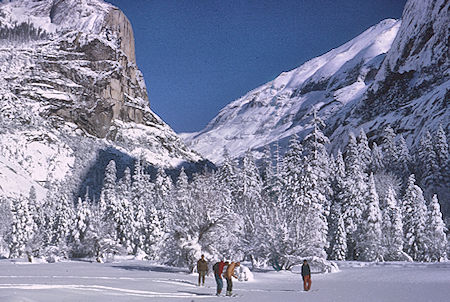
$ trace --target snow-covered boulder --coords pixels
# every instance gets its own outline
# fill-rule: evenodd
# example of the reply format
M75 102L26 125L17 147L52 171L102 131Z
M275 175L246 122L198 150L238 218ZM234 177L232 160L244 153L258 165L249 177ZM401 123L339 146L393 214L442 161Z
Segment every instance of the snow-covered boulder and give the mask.
M237 269L238 280L241 281L252 281L254 280L254 276L253 274L247 266L241 264Z

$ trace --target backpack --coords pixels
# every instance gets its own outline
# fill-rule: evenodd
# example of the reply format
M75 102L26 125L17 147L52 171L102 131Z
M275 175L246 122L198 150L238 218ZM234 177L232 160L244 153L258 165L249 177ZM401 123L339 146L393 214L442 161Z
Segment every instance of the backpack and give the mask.
M213 265L212 269L213 268L214 273L218 273L219 266L219 262L217 262Z

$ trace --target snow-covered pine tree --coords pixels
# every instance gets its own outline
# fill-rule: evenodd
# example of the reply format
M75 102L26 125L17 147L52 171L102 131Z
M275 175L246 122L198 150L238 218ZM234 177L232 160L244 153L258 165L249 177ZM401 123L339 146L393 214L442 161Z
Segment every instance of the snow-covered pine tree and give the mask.
M117 184L116 183L117 179L116 172L117 174L115 161L111 160L107 166L105 170L105 178L104 178L102 191L101 193L104 199L100 200L101 204L106 206L103 218L105 222L105 226L110 229L109 233L113 236L112 240L118 241L117 234L116 230L117 228L115 216L118 211L120 211L119 205L120 205L117 195L116 188Z
M358 259L365 261L383 261L381 242L381 215L378 195L376 191L373 174L369 175L367 203L362 214L362 220L358 234L357 248L359 252L359 256Z
M248 150L244 156L242 166L237 176L238 182L238 190L237 199L234 207L236 211L243 219L244 223L243 236L241 242L241 250L251 258L253 262L258 261L255 249L258 245L256 231L260 228L262 223L261 219L261 213L260 209L264 206L262 203L262 192L263 184L259 175L259 172L250 150Z
M169 214L165 212L168 210L166 204L172 202L168 199L172 198L170 197L173 186L173 183L171 178L166 174L163 168L159 167L157 173L154 185L154 205L158 211L159 219L164 229L166 227L167 221L169 218Z
M445 131L440 124L439 127L434 137L434 147L437 158L438 165L440 169L440 172L438 176L439 181L443 186L450 187L450 163L449 148Z
M330 209L330 214L328 217L329 233L329 237L330 248L328 252L330 257L333 252L335 244L341 244L334 241L338 239L337 233L339 225L339 219L343 220L342 210L343 198L346 192L345 181L346 177L345 166L342 154L340 150L338 150L333 166L331 186L333 194L332 199L332 203ZM345 230L341 233L346 235ZM345 249L347 252L347 247L345 243Z
M427 211L422 191L415 183L415 177L413 173L408 180L408 185L402 201L403 215L403 220L404 236L405 240L404 245L404 251L416 261L422 261L426 260L426 239L425 235L426 211Z
M428 209L427 221L425 230L426 234L427 246L427 260L432 261L447 261L447 255L446 251L447 247L447 240L445 232L446 228L444 223L442 219L442 215L437 195L433 195L432 199L429 204Z
M9 242L9 247L10 253L9 258L16 258L21 257L25 254L27 245L29 241L33 235L33 225L34 221L29 212L28 203L28 199L22 195L17 198L11 198L11 203L12 225L10 237Z
M377 173L384 170L384 161L382 152L380 147L374 142L372 145L371 158L369 170L370 171L374 173Z
M441 201L442 207L441 209L443 213L450 213L450 202L449 198L450 194L450 165L449 146L448 146L446 133L441 124L439 127L434 136L434 146L438 164L439 170L435 178L437 182L437 187L432 190L428 191L428 195L435 194L441 197Z
M358 148L355 136L351 132L349 136L349 141L346 147L345 157L346 173L345 188L346 188L341 197L342 203L342 213L346 227L348 255L347 259L352 260L357 259L356 243L361 223L362 211L363 213L367 193L366 174L362 171Z
M261 159L261 163L260 167L261 173L260 172L262 183L263 181L263 190L266 191L270 191L270 187L272 186L272 181L274 177L273 160L270 145L266 145L264 149L263 155Z
M301 190L301 170L303 166L303 151L296 135L294 134L290 140L288 149L283 158L283 166L282 177L284 180L283 194L279 206L284 214L284 218L288 224L287 229L289 234L283 238L285 241L280 243L280 247L284 247L284 250L280 252L282 257L288 257L295 253L299 253L303 250L302 239L301 237L303 233L299 228L306 227L300 223L305 219L306 211L302 209L303 201L303 193Z
M142 253L146 250L145 243L145 233L147 221L146 220L147 213L146 212L146 202L145 197L146 197L144 185L145 183L144 178L143 171L140 160L136 160L134 172L132 178L132 182L130 194L131 203L133 210L134 217L133 218L133 229L134 231L132 240L133 250L133 254L137 255Z
M382 138L383 145L382 143L383 156L384 162L383 161L384 166L388 172L393 172L394 166L393 164L397 162L396 153L395 139L396 135L394 131L390 125L387 125L384 130Z
M12 224L12 215L11 211L10 202L7 198L1 195L0 196L0 251L7 251L8 249L8 237L10 237Z
M325 123L318 117L315 109L314 109L312 122L313 126L312 130L304 139L302 143L303 149L307 164L311 166L312 175L311 184L314 184L314 190L318 190L323 196L323 202L322 206L325 212L324 213L327 217L329 214L332 196L331 181L331 170L333 163L331 163L326 147L330 142L328 138L323 134L322 130L325 126Z
M397 261L404 260L405 256L403 250L403 229L402 214L398 204L395 191L392 186L390 186L384 199L385 208L383 212L382 227L382 243L384 255L384 260L389 261Z
M237 182L238 166L235 160L231 158L227 149L225 147L223 151L223 156L224 160L221 166L219 167L216 178L220 184L224 187L226 187L230 190L234 198L237 193L237 188L238 184Z
M334 234L333 241L332 249L331 250L330 259L335 260L339 260L341 261L346 259L347 251L347 240L346 236L344 220L342 216L340 215L338 219L338 221L336 231Z
M298 205L303 214L300 220L299 220L303 227L300 228L303 248L301 251L301 256L317 256L322 258L326 258L325 250L327 246L328 225L327 224L327 212L324 207L326 206L327 202L326 197L321 193L320 186L320 175L319 177L320 170L316 167L307 162L302 173L302 185L301 189L302 193L301 203Z
M146 211L146 224L143 226L145 227L143 235L145 239L144 242L143 249L148 256L149 259L154 260L160 260L162 252L161 250L162 242L160 242L164 239L165 233L161 224L159 218L158 212L154 206L150 206Z
M395 148L396 148L396 161L394 164L394 172L400 179L404 179L410 175L410 171L409 167L411 163L411 158L410 154L409 149L403 135L400 135L398 140L397 140Z
M89 231L90 225L91 213L89 205L87 200L83 200L80 198L78 199L76 216L74 222L74 226L72 235L73 237L75 246L74 247L76 255L80 255L84 256L88 255L92 252L94 247L89 245L90 242L86 242L87 235Z
M69 237L72 232L72 229L74 225L75 209L74 211L73 205L69 198L66 194L62 193L59 198L58 202L56 202L55 209L54 218L52 226L52 237L51 244L57 247L61 255L67 257L69 252L67 245Z
M304 255L314 255L325 258L325 249L327 245L328 226L327 217L329 215L332 195L330 174L332 165L325 146L330 143L328 139L323 133L322 129L326 125L317 115L314 110L313 121L313 128L303 141L303 148L305 156L305 160L304 167L301 173L301 182L303 197L303 206L307 214L307 218L304 222L306 228L304 236L305 242L311 248L306 251Z
M124 247L128 253L132 253L133 249L133 240L135 236L134 223L134 211L133 206L130 200L131 198L131 173L129 167L127 167L124 172L122 179L118 182L117 194L119 202L119 211L115 212L115 217L117 232L117 237L119 241Z
M370 149L368 139L366 134L363 128L360 128L360 133L357 139L358 152L359 152L361 164L362 169L367 173L369 170L371 164L372 156L372 150Z
M430 133L431 132L427 131L422 135L417 152L417 166L419 170L420 176L420 182L421 186L429 190L433 191L433 188L438 184L436 178L440 169L438 165L438 158L433 145L433 141Z

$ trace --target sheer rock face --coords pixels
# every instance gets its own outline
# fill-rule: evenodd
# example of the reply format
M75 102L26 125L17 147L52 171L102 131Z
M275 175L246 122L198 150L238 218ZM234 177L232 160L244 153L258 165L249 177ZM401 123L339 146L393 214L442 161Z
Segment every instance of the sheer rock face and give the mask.
M39 19L30 25L43 28L49 32L49 38L33 44L34 51L29 54L29 62L19 72L24 76L20 76L21 82L16 88L22 91L28 91L31 86L22 84L51 83L56 79L78 84L76 88L72 85L60 85L57 89L70 95L73 105L86 104L78 107L68 106L67 102L58 105L41 95L41 102L51 101L52 109L41 114L55 115L73 122L91 134L101 138L106 137L114 120L144 124L153 118L144 118L148 109L148 99L145 85L142 75L136 65L132 27L125 15L119 9L100 1L74 0L60 0L58 1L18 1L7 4L2 9L5 13L4 21L10 18L19 23L27 17L33 21L37 15ZM15 12L20 11L22 15L25 9L25 16L18 16ZM23 51L29 43L21 46Z
M75 166L81 170L85 169L97 152L101 149L132 158L140 157L153 165L172 168L186 162L195 163L203 159L187 147L171 128L162 121L150 108L144 79L136 64L133 32L130 22L118 8L100 0L17 0L0 3L0 80L3 84L0 88L0 155L4 155L4 160L17 161L19 157L31 160L24 169L31 178L41 184L50 181L60 180L70 174L74 162L81 158L86 162ZM32 142L50 150L38 159L36 148L30 148ZM60 159L59 167L50 163Z

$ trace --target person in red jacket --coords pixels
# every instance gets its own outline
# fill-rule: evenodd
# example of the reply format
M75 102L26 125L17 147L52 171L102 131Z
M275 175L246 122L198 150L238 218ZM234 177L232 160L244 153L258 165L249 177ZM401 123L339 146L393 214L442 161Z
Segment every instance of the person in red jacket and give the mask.
M224 267L230 263L228 262L221 261L214 264L213 267L214 274L217 286L217 290L216 295L220 295L221 292L223 287L223 282L222 275Z

